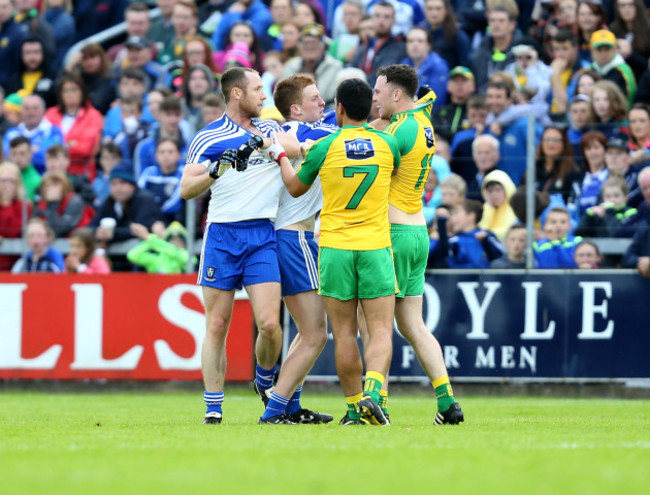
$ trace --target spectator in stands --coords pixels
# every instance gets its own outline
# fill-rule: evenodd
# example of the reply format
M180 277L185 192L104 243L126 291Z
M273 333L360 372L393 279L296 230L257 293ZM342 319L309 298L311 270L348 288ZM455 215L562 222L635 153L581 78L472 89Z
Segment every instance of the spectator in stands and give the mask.
M54 238L54 233L46 221L40 218L32 218L28 223L26 233L26 237L28 249L27 253L14 264L11 270L13 274L36 272L42 272L61 273L64 268L64 261L63 254L57 249L50 245Z
M468 100L466 105L467 109L467 121L469 128L457 132L453 137L450 148L451 158L451 167L453 172L460 175L467 183L472 182L476 173L476 167L473 160L473 155L472 146L474 138L481 135L485 131L488 112L488 108L484 96L477 94L473 94Z
M264 58L264 64L265 70L261 77L264 91L266 98L263 103L263 107L273 107L274 105L273 92L278 81L281 80L284 69L284 64L282 60L282 54L277 51L269 51Z
M104 49L98 43L91 43L84 46L79 52L75 52L71 57L67 66L67 71L79 74L83 80L87 89L91 103L103 116L107 113L116 97L115 85L111 75L111 63Z
M643 103L635 103L631 108L628 114L628 121L630 137L629 146L631 153L631 163L641 167L650 166L650 106Z
M650 18L643 0L617 0L615 4L615 17L611 25L612 32L616 35L618 52L632 69L637 81L648 67L648 61L650 57Z
M637 214L637 210L627 205L627 201L629 193L629 187L623 177L617 176L610 176L603 184L601 189L602 203L588 208L581 218L580 223L575 230L575 235L586 237L617 237L622 227L629 217Z
M173 34L172 40L160 50L158 57L158 62L164 66L171 63L180 61L183 53L186 40L190 37L200 34L198 28L198 8L194 2L186 0L178 0L174 5L172 14ZM224 23L222 19L220 26Z
M536 123L542 126L550 125L552 123L549 116L548 102L544 102L532 101L535 94L535 90L531 88L517 87L516 80L511 73L504 71L498 71L493 73L490 77L489 83L498 82L506 84L510 88L512 104L506 110L497 116L489 115L487 122L491 130L495 134L499 134L502 127L512 125L517 119L524 118L528 118L531 114L535 119Z
M611 137L607 142L605 160L611 178L617 176L623 179L627 184L629 193L627 199L627 204L635 208L643 199L641 191L638 185L638 174L644 165L631 165L632 157L628 150L628 141L625 135Z
M47 59L51 61L54 56L56 47L56 41L52 27L46 20L44 16L40 14L38 8L39 0L14 0L15 14L14 18L15 22L22 26L27 35L31 35L35 36L41 40Z
M362 41L350 65L361 68L365 72L369 86L374 87L377 69L381 67L398 63L407 56L404 42L392 36L391 31L395 21L395 8L388 2L382 1L375 4L372 19L375 37Z
M5 94L4 89L0 85L0 135L4 135L7 130L15 126L17 122L15 123L10 120L7 116L5 112ZM19 112L19 104L17 109ZM11 104L11 101L6 103Z
M255 32L258 39L263 39L267 32L273 21L271 14L265 4L260 0L238 0L229 7L227 11L223 14L219 23L212 36L212 42L217 50L225 50L227 47L227 34L235 23L243 21L249 23Z
M395 22L392 27L392 35L398 37L404 38L409 31L415 26L421 26L425 19L421 1L417 0L386 0L394 7L395 13ZM367 11L372 15L374 11L374 6L384 0L370 0L367 5Z
M482 218L478 225L482 229L492 232L500 241L503 241L508 230L513 224L518 221L510 205L509 200L515 192L516 187L507 174L499 170L493 170L486 175L483 181L481 188L482 199L484 199L483 212Z
M299 73L306 73L313 74L322 99L329 105L333 104L336 88L335 80L338 72L343 69L342 63L326 52L325 36L323 26L316 24L309 24L302 27L299 44L299 56L292 59L286 63L283 74L283 79Z
M309 24L321 24L325 30L326 26L326 16L322 6L318 2L311 0L297 0L296 4L294 8L296 18L299 20L302 26Z
M126 166L120 164L113 169L109 177L110 183L110 195L98 208L97 212L90 225L95 231L96 238L104 248L108 243L123 241L134 237L131 224L143 224L147 229L157 231L164 229L160 208L150 192L139 189L134 176ZM112 231L100 225L100 221L105 218L115 218L118 224Z
M573 150L573 155L575 160L578 165L582 164L583 159L580 148L580 142L584 134L589 128L592 122L591 111L591 100L589 96L582 94L578 94L572 98L569 109L569 127L567 131L567 136Z
M62 145L56 144L49 147L46 152L46 172L59 172L65 174L68 179L72 184L74 192L80 196L86 205L93 206L95 199L95 195L90 181L88 177L84 175L70 175L69 172L70 161L67 149Z
M569 212L563 208L552 208L548 213L545 220L543 229L546 237L534 242L533 247L537 268L546 269L575 268L574 254L575 248L583 239L569 234L571 227L571 221Z
M533 238L536 240L546 237L543 230L543 220L550 209L551 199L548 194L536 190L534 193L534 223ZM517 188L515 193L510 200L511 206L520 223L525 225L527 221L527 185L522 185ZM557 196L554 198L557 203Z
M76 23L77 33L77 37L76 41L85 39L92 35L102 31L119 23L123 20L125 9L129 0L75 0L74 16Z
M602 258L597 244L589 239L585 239L576 246L574 253L574 263L578 269L598 269Z
M595 83L592 91L591 112L592 128L601 132L608 138L612 136L627 132L627 106L625 97L616 84L607 80L602 80Z
M83 200L79 195L75 194L71 183L63 172L51 171L44 174L40 189L41 193L41 199L35 206L32 216L45 219L53 231L56 237L66 237L73 229L86 226L92 218L94 210L85 208Z
M143 108L147 110L147 99L145 98L146 88L146 76L143 71L137 68L127 68L121 73L118 85L118 92L120 97L131 96L143 100ZM113 139L122 129L122 120L120 99L118 100L111 108L106 115L103 133L104 138L108 138ZM141 119L144 123L149 123L154 120L150 112L143 110L143 115Z
M70 235L69 240L70 249L68 255L65 259L65 271L69 273L76 273L89 275L106 274L110 273L111 269L103 254L103 250L96 249L96 244L94 235L91 229L87 228L74 229Z
M21 113L22 97L18 93L14 93L7 96L4 101L3 105L3 109L4 115L9 124L9 128L16 126L20 123L21 117ZM2 133L3 136L9 129L5 129Z
M214 93L208 93L203 99L201 111L201 119L203 126L221 118L225 110L225 101L222 94Z
M0 164L0 246L4 239L17 238L22 237L23 218L27 219L31 217L32 209L32 205L30 201L26 199L25 192L22 181L21 171L17 165L9 162L4 162ZM8 256L0 255L0 271L9 271L18 258L14 256Z
M474 92L476 88L474 76L467 67L457 66L450 70L446 88L448 93L448 103L443 106L438 101L434 107L434 111L432 117L432 122L437 133L449 140L462 130L468 129L470 124L467 118L467 104L469 99Z
M472 142L472 155L474 162L476 172L472 180L467 183L467 198L483 202L483 190L484 180L486 176L496 169L497 164L500 158L499 148L500 146L499 142L495 137L488 134L477 136Z
M20 25L15 22L12 16L13 5L11 0L0 0L0 39L7 41L0 43L0 86L4 87L8 81L11 75L18 71L21 55L20 47L26 34Z
M560 194L566 204L578 202L583 174L576 164L574 159L573 150L565 130L558 126L552 125L544 129L536 154L536 189L549 195Z
M502 127L498 126L498 135L494 126L490 127L490 132L499 140L501 157L499 163L498 168L508 174L516 185L520 184L525 168L526 147L527 135L527 119L519 118L510 124ZM499 116L507 111L509 107L513 104L511 91L507 84L500 82L490 82L486 94L486 102L490 111L489 122L491 116L493 120L498 120ZM542 130L536 125L535 133L537 142Z
M94 205L96 207L104 202L110 194L110 185L109 176L113 169L121 162L122 157L120 149L114 142L107 142L101 146L99 154L99 162L101 170L93 182L92 185L96 198Z
M408 32L406 39L406 49L408 57L401 62L414 68L417 73L420 86L427 85L435 92L437 97L436 103L442 105L446 103L447 99L447 87L449 68L446 61L437 53L431 50L431 40L428 32L425 28L419 27L413 27Z
M497 5L487 13L489 31L489 35L485 37L478 50L474 55L473 70L479 92L484 93L487 87L489 78L494 72L502 70L509 64L514 62L514 55L510 49L519 42L521 35L515 32L517 19L517 15L510 9L502 5Z
M29 139L23 136L17 136L9 141L9 151L8 155L11 162L18 166L20 170L26 198L33 202L36 197L38 189L41 183L41 176L35 168L32 161L32 150Z
M442 202L442 192L440 186L440 182L447 178L451 172L447 160L439 155L433 155L431 162L431 166L427 180L423 189L423 197L422 195L423 206L422 210L427 224L431 228L437 208L441 206Z
M189 69L184 79L183 89L184 109L184 119L189 122L192 135L203 127L202 115L201 110L204 97L215 90L215 80L212 71L206 66L202 64L196 64Z
M607 21L605 10L600 0L588 0L579 2L577 14L578 35L580 47L580 58L592 62L592 53L590 43L591 37L597 30L606 29Z
M441 265L435 259L444 259L449 268L470 268L479 269L488 268L492 260L502 257L505 251L503 247L493 233L478 228L478 223L482 220L483 207L479 201L468 199L452 209L449 219L451 229L454 235L448 239L446 230L439 222L439 242L430 253L428 265ZM436 216L439 220L445 218L444 208L440 208Z
M637 95L636 93L635 102L640 103L645 103L646 105L650 105L650 67L645 70L639 81Z
M9 144L12 139L16 137L21 136L28 138L33 152L31 159L36 170L41 174L45 169L45 150L53 144L62 144L64 140L61 130L45 118L45 106L42 98L36 95L28 95L22 99L21 106L21 122L16 126L8 130L3 137L3 151L6 157L9 152Z
M333 40L328 49L328 53L336 58L346 64L350 63L355 54L360 43L359 26L365 12L364 4L362 0L344 0L340 7L342 12L342 24L343 29L338 29L339 25L336 21L332 29Z
M596 72L604 79L611 81L617 85L626 96L629 106L633 103L637 88L635 76L630 66L626 64L622 56L617 53L616 42L616 37L612 32L605 29L601 29L593 33L591 37L590 45L593 61L590 68Z
M120 65L116 67L117 74L125 68L139 68L147 75L146 87L151 88L162 85L166 77L166 71L159 63L155 61L150 42L145 38L141 36L131 36L126 40L125 47L126 54Z
M46 21L52 26L56 46L54 59L51 65L53 67L62 67L64 60L64 56L74 43L76 35L76 28L74 19L71 15L73 11L72 0L44 0L43 5L45 9L43 13Z
M645 215L640 221L638 226L635 231L632 243L628 248L623 258L622 263L622 268L636 268L642 276L650 278L650 221L648 213L648 204L650 204L650 168L646 168L639 174L639 183L642 189L645 200Z
M187 265L190 255L186 247L187 239L187 232L180 222L172 222L165 231L163 238L149 232L145 226L135 225L133 229L136 236L144 240L127 253L128 260L132 263L143 267L149 273L179 274L187 272Z
M180 67L174 67L166 71L164 86L170 88L172 92L178 94L182 93L183 81L189 68L197 64L202 64L209 67L215 79L215 91L217 87L216 79L218 70L212 56L212 48L206 39L201 36L191 36L186 39L182 57L182 62Z
M463 2L462 4L456 3L454 9L459 21L460 27L469 37L472 43L472 48L475 50L480 42L480 35L486 31L487 23L487 10L485 0L477 0L473 2Z
M533 95L531 99L529 105L535 104L540 105L545 115L549 113L548 101L551 95L551 85L550 81L552 74L552 69L540 60L538 52L534 44L531 39L524 39L519 42L511 49L515 59L513 63L507 65L505 71L511 75L515 84L519 91L524 90L529 90L529 93Z
M281 37L281 30L285 23L289 21L295 14L294 7L291 0L271 0L269 4L269 11L272 18L272 22L268 29L261 37L260 43L266 52L273 49L280 49L282 44Z
M250 61L250 66L259 72L263 72L264 53L257 36L251 25L242 21L233 24L227 33L225 43L225 49L214 53L212 57L215 63L216 68L221 72L225 72L225 58L229 51L233 49L234 45L239 42L246 45L248 52L246 56Z
M497 269L526 269L526 264L525 249L527 242L527 236L526 227L522 224L513 224L508 230L504 238L505 255L490 262L490 268Z
M582 182L580 198L580 214L584 213L588 208L597 204L602 185L609 176L609 171L606 166L605 159L605 155L607 139L603 134L597 131L589 131L582 137L581 146L582 153L585 158L584 167L585 174Z
M572 97L570 93L570 83L575 74L582 68L589 64L579 58L579 49L577 37L570 29L565 28L559 30L552 38L551 42L553 55L553 59L550 65L552 72L550 79L552 92L551 114L558 116L558 120L567 110Z
M91 104L83 81L79 76L72 74L64 74L59 80L57 88L57 99L58 105L49 109L45 116L47 120L62 130L66 147L70 158L69 174L74 175L86 175L90 181L94 180L96 172L95 156L99 149L103 124L103 117Z
M46 107L52 106L56 101L54 81L56 77L55 72L49 69L49 64L46 59L45 52L41 39L33 35L29 35L23 40L20 50L20 64L18 69L8 80L5 87L8 93L19 93L23 96L33 94L40 96L45 102Z
M448 177L441 181L440 185L442 197L442 205L446 206L451 209L461 204L466 199L467 185L461 176L451 173Z
M187 152L187 147L191 138L191 134L183 134L182 128L187 129L186 125L181 127L180 125L182 118L182 104L180 98L174 95L165 98L160 106L160 125L154 129L150 136L142 140L137 146L134 153L134 165L133 169L135 176L139 178L141 173L148 167L156 165L156 145L159 140L163 138L170 138L178 143L181 152L180 159L180 163L184 163L185 156Z
M452 6L450 0L425 0L424 5L424 11L425 21L422 25L431 31L432 45L432 49L446 60L448 67L456 67L460 66L467 67L470 65L470 56L471 52L470 41L466 33L458 27L457 19Z
M302 26L295 18L288 21L282 28L281 32L282 36L281 45L279 49L281 53L281 58L284 63L294 57L298 56L298 43Z
M158 50L172 41L173 35L173 23L172 18L173 10L176 0L157 0L157 6L160 10L161 15L153 21L146 36L150 40L156 43Z
M121 152L122 162L126 164L132 168L135 149L138 143L147 137L149 133L149 125L141 121L142 109L142 100L132 96L127 96L121 99L122 123L122 129L115 137L112 141L119 147Z
M155 164L144 169L138 180L138 188L151 191L163 214L165 223L169 224L175 220L181 220L183 211L184 203L180 193L180 183L182 175L182 169L179 165L181 154L178 142L170 138L161 138L156 142Z
M151 48L153 58L157 53L157 49L154 43L149 41L147 37L150 27L149 8L145 3L139 2L134 2L127 7L124 13L124 18L126 25L126 37L127 41L131 38L136 36L142 38L147 45ZM128 46L125 41L109 48L107 53L109 58L113 63L115 67L122 67L127 59Z

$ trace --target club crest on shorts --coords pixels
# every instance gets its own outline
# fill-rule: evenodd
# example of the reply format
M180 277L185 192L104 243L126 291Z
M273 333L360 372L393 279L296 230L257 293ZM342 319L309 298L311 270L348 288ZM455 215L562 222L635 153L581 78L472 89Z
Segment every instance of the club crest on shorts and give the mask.
M346 154L346 158L353 160L364 160L375 156L375 151L371 139L367 138L356 138L356 139L344 141Z
M206 280L209 281L214 281L215 269L214 267L207 267L206 270Z
M435 142L434 133L432 128L430 127L424 127L424 131L426 140L426 145L428 148L432 148L434 146Z

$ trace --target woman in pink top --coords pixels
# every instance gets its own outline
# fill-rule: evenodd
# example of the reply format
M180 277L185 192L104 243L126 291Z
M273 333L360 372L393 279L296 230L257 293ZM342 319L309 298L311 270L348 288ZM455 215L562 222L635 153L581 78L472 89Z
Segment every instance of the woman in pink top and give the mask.
M96 175L95 156L99 149L103 125L103 116L91 105L85 83L77 74L67 73L60 78L57 89L57 97L58 105L47 110L45 116L48 121L61 129L70 159L69 174L74 175L86 175L92 183Z
M69 237L70 247L69 255L65 258L65 268L68 273L97 274L108 274L111 270L105 258L101 255L96 253L95 240L92 230L85 228L80 228L73 231Z

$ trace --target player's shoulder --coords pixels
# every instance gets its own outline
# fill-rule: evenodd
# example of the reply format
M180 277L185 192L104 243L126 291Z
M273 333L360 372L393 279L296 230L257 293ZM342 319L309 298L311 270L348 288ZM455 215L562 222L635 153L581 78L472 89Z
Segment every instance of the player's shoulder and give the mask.
M279 132L283 132L283 128L277 121L270 119L263 119L265 120L257 119L253 119L253 123L257 128L263 135L267 136L273 133Z

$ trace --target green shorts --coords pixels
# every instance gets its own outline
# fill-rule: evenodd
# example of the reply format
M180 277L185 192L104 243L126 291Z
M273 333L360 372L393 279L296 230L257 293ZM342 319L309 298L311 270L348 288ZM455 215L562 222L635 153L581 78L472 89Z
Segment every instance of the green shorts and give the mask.
M430 242L427 227L423 225L405 225L393 224L391 228L391 238L394 257L395 272L398 288L397 297L403 298L407 296L421 296L424 291L424 281Z
M364 251L345 250L325 247L320 247L318 261L320 281L319 294L344 301L356 298L367 299L396 295L397 289L392 252L390 247L376 250Z

